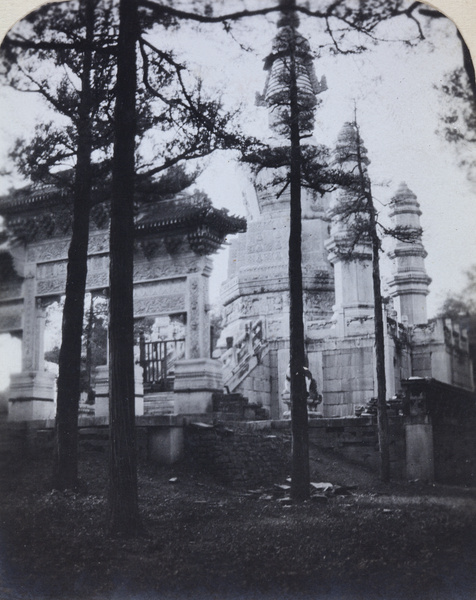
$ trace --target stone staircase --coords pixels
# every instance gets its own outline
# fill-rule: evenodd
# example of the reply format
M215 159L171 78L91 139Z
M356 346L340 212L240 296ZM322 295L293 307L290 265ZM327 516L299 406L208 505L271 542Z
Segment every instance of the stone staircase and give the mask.
M248 399L239 393L225 393L217 392L212 395L213 416L215 421L257 421L270 419L267 410L260 406L250 403Z
M245 331L234 343L220 358L223 364L223 376L224 388L233 393L243 381L245 379L250 376L254 369L261 364L263 360L269 352L269 346L265 338L265 322L261 319L259 319L246 325Z

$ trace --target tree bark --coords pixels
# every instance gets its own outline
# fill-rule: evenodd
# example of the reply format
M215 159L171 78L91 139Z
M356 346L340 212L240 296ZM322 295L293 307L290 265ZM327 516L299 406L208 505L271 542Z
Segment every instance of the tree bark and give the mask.
M91 204L91 149L92 145L91 126L91 83L92 53L89 48L83 54L82 81L77 127L78 137L73 206L72 236L68 253L68 259L65 298L62 321L62 338L59 356L59 365L53 477L53 486L58 489L74 489L78 484L78 416L80 392L80 371L84 300L86 284L89 229L89 219ZM92 44L94 28L94 0L84 0L86 28L86 41Z
M375 214L371 193L369 192L371 204L370 218L372 242L372 272L374 303L375 342L376 352L377 390L377 407L378 433L380 456L380 474L382 482L388 482L390 479L390 461L389 452L388 419L386 401L385 345L384 336L383 307L381 288L381 281L379 259L380 244L376 229Z
M298 93L295 59L295 49L293 43L290 68L290 131L291 153L290 178L290 221L289 254L290 320L290 380L292 439L292 471L291 496L293 500L302 501L310 498L309 448L308 435L308 419L306 386L304 373L305 355L303 315L302 254L301 181L301 156Z
M379 257L380 245L377 228L376 215L370 183L364 171L362 152L361 154L362 142L358 126L355 120L357 138L356 142L357 160L362 192L365 196L369 218L369 233L372 249L372 274L374 305L374 325L376 356L377 388L377 410L378 432L380 459L380 476L383 482L390 481L390 462L389 453L388 420L386 401L385 343L384 336L383 305L381 290L381 281Z
M110 463L109 494L109 524L112 533L130 536L137 534L141 528L138 504L135 425L133 333L133 249L134 227L133 201L134 197L136 112L135 101L137 81L136 68L136 43L139 29L137 4L136 0L121 0L119 5L120 23L119 30L115 117L115 128L110 236L110 289L109 336L110 368L109 373Z

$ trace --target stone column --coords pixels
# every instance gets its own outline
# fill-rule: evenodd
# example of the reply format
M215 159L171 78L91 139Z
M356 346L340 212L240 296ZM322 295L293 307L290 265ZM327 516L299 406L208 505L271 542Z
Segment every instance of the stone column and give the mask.
M388 282L391 296L395 299L395 305L400 321L404 321L409 325L419 325L428 323L426 297L429 292L429 285L431 281L426 272L425 261L427 254L422 243L420 223L421 210L415 194L408 188L406 184L402 182L391 202L391 208L390 217L395 228L401 228L407 233L412 233L414 237L410 242L397 240L393 250L388 254L393 261L393 270L392 277Z
M176 363L175 370L174 393L174 414L189 415L202 415L211 412L213 392L222 390L222 369L221 362L210 358L210 325L208 301L208 284L211 271L211 260L204 256L200 262L199 271L188 276L187 325L186 358Z
M429 407L429 397L430 389L425 379L420 378L413 380L408 380L404 383L405 391L405 400L404 404L405 422L406 466L406 478L411 481L416 479L429 482L434 481L435 470L434 463L433 428Z
M200 263L198 272L189 275L187 279L187 297L186 301L187 309L187 321L186 358L192 359L201 358L208 358L210 355L210 329L209 308L208 304L209 298L209 277L212 271L211 260L207 257L203 257Z
M23 288L24 301L23 324L22 351L22 370L27 371L36 370L39 365L39 358L37 354L38 346L36 325L38 318L37 311L35 270L35 265L30 265L26 270Z
M329 261L334 265L335 297L334 314L333 319L336 324L337 333L339 337L345 337L372 333L374 329L373 316L374 305L372 279L372 252L370 244L361 243L353 249L351 257L343 257L340 252L340 248L348 246L348 234L341 224L333 223L331 235L326 244L329 255Z
M22 372L11 376L8 421L25 421L55 418L55 375L44 370L44 342L45 308L41 300L36 298L35 263L25 268L24 295L23 329L22 350Z
M109 365L96 366L95 389L95 417L109 418ZM135 416L143 416L144 412L144 399L143 376L143 368L139 365L134 365L135 393Z

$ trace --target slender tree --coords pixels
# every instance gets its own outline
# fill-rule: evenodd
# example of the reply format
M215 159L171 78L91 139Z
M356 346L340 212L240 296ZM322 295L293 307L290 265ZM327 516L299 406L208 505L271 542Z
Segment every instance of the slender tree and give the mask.
M97 0L83 0L79 11L73 7L53 5L29 16L28 23L40 40L31 41L21 27L11 32L5 42L3 60L11 86L21 90L38 92L59 112L69 119L71 124L62 125L45 124L38 126L33 139L18 141L12 153L21 173L36 181L64 186L70 183L69 173L57 169L69 161L73 168L73 207L72 236L69 254L59 371L57 420L54 471L54 486L61 489L77 486L78 461L77 450L77 423L80 388L80 368L82 317L87 268L87 253L92 186L97 187L103 200L111 197L107 183L110 176L109 148L112 142L112 105L118 47L116 34L117 16L113 3L99 4ZM203 157L219 147L230 144L236 137L230 134L231 116L223 112L219 101L206 99L199 84L186 86L183 76L185 66L176 62L171 53L158 50L141 34L138 38L140 42L142 65L141 86L136 91L139 98L136 123L136 134L141 135L152 128L165 132L176 131L172 142L163 142L152 163L141 156L139 147L135 147L135 169L138 173L137 202L148 201L151 189L155 198L164 196L172 187L175 192L191 184L198 171L188 175L180 167L181 161ZM48 64L59 70L71 70L62 78L53 77L48 70ZM92 150L100 150L99 162L91 163ZM71 73L81 81L80 89L76 91ZM167 169L172 169L170 175L160 176Z
M110 236L110 291L109 328L110 362L109 382L110 390L109 414L110 422L110 478L109 497L110 527L112 532L127 535L136 535L141 526L138 503L135 434L133 328L133 256L135 155L137 70L136 61L136 46L139 36L139 24L136 0L120 0L119 11L120 16L115 111L115 123Z
M313 128L314 110L317 103L314 91L298 85L298 76L309 77L309 69L312 69L308 42L296 31L300 21L292 9L296 6L294 0L281 0L282 13L278 22L278 31L273 44L273 53L265 60L265 67L270 71L269 84L260 102L269 108L271 126L280 138L279 145L271 147L264 143L253 144L243 152L243 160L253 165L256 171L274 169L274 178L269 182L278 195L289 187L290 201L290 226L288 252L290 359L290 385L292 441L292 468L291 497L298 502L310 497L309 447L308 436L307 393L305 378L305 348L303 314L301 188L303 177L303 157L301 141Z
M63 130L50 124L40 126L32 145L20 140L12 153L19 163L20 171L31 176L33 180L50 182L61 179L62 185L68 185L68 178L52 174L49 167L66 160L73 160L75 164L72 186L72 232L68 255L65 298L62 322L62 339L60 348L53 476L53 486L59 489L73 489L78 485L77 424L80 389L81 342L87 269L87 254L92 185L91 156L93 149L104 143L104 130L101 117L98 118L99 107L108 101L107 87L104 83L98 88L98 80L102 77L108 79L110 65L94 52L97 0L81 0L79 10L67 11L57 6L45 7L35 14L30 15L27 21L43 41L28 42L21 30L10 33L4 43L3 62L6 66L10 85L17 89L39 93L58 112L70 121ZM42 63L48 63L69 73L58 80L42 71ZM71 76L79 78L79 91L70 85ZM109 20L108 11L102 11L102 28ZM97 140L93 144L93 129Z
M91 169L92 135L91 111L93 102L91 84L92 60L92 51L89 47L83 54L83 61L81 73L81 86L77 125L77 144L73 212L73 229L68 255L65 301L62 324L62 338L59 357L59 366L57 404L53 484L58 489L74 488L77 484L78 476L78 432L77 425L80 389L81 344L84 306L84 296L86 285L89 230L89 217L91 205L92 174ZM94 0L85 0L86 43L92 46L94 31Z
M309 451L308 430L307 393L304 373L305 361L304 327L303 320L302 245L301 186L301 140L300 115L303 107L299 102L296 56L296 24L293 13L289 18L291 36L289 46L289 131L291 160L290 167L290 220L289 253L290 341L290 380L291 402L292 436L293 449L292 456L292 472L291 495L294 500L302 501L310 497ZM290 0L287 4L295 4L294 0Z
M384 303L381 291L380 254L382 237L389 236L410 243L418 239L422 231L402 226L390 228L384 226L379 222L367 167L369 161L356 118L352 123L346 123L339 138L335 153L336 164L341 166L346 175L340 181L342 192L331 210L333 221L343 225L347 234L337 246L335 250L344 260L355 260L355 250L361 243L370 245L372 252L372 276L374 307L374 326L376 357L377 387L377 411L379 444L381 463L381 479L387 482L390 478L390 465L386 389L384 325L383 310Z

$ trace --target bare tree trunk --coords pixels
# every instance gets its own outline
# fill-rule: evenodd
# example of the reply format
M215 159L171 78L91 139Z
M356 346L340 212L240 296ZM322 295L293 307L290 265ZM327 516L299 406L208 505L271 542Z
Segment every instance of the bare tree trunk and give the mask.
M87 389L88 399L92 390L92 378L93 360L92 349L94 329L94 295L91 291L90 298L90 304L88 314L85 336L86 355L85 360L86 387Z
M386 482L390 480L390 463L389 452L388 419L386 403L385 343L384 338L383 305L381 290L381 280L379 259L380 243L377 230L376 215L370 183L364 172L362 152L362 141L357 123L355 121L357 137L357 159L362 191L365 195L369 217L369 235L372 247L372 273L374 304L374 323L376 358L377 384L377 412L380 459L380 474L382 481Z
M377 234L375 218L375 211L371 192L369 186L369 200L371 204L370 211L370 219L372 243L372 271L374 303L375 344L376 350L377 388L378 401L377 406L378 434L381 464L380 467L380 474L382 481L387 482L390 480L390 461L389 452L388 419L386 401L386 385L384 336L383 305L381 291L381 281L379 260L380 242Z
M301 244L302 238L301 203L301 156L298 93L295 60L295 48L293 42L290 70L290 131L291 153L290 180L290 221L289 254L290 316L290 382L292 433L292 472L291 497L297 501L308 499L310 495L309 453L307 398L304 372L305 360L303 313L302 254Z
M119 5L120 17L115 115L115 130L110 237L110 306L109 310L110 388L109 410L110 424L110 461L109 506L110 528L112 533L131 536L137 534L141 528L138 504L134 397L133 316L133 252L134 220L133 216L136 114L135 101L137 80L136 69L136 45L138 33L138 13L136 0L121 0Z
M82 81L77 129L78 133L77 159L74 188L72 234L68 255L66 286L62 323L62 338L59 356L59 366L53 478L53 486L58 489L71 489L76 487L78 483L78 415L80 391L80 373L82 332L87 269L87 257L89 233L89 219L91 203L91 102L91 83L92 53L91 49L86 49L83 56ZM86 46L93 41L94 23L94 0L83 0L86 24Z

